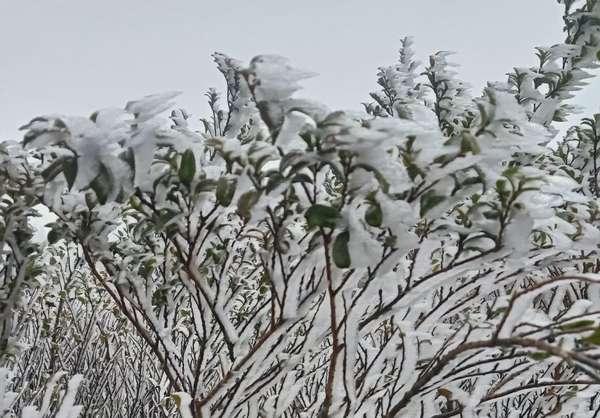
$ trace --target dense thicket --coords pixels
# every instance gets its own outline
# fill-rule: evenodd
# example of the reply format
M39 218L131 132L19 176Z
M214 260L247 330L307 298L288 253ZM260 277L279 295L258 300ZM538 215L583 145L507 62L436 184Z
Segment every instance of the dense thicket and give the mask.
M173 106L174 93L149 96L120 108L98 110L89 117L41 116L24 126L23 141L0 143L0 416L13 417L376 417L597 417L600 413L600 348L599 173L600 115L584 119L558 140L556 125L575 112L569 101L600 61L600 1L562 0L566 38L561 44L537 48L537 65L513 70L505 83L491 83L475 98L456 76L445 52L434 53L425 66L415 61L410 38L403 40L398 62L377 72L379 87L361 113L333 111L315 102L294 97L300 81L312 74L294 69L280 56L257 56L247 65L219 53L213 57L227 84L222 98L214 89L207 93L210 111L198 132L186 112ZM30 222L42 205L51 213L46 241L36 242Z

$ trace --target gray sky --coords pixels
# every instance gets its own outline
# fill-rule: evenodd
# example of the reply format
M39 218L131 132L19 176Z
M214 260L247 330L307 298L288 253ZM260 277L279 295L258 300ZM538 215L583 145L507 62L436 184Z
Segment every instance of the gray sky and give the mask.
M562 39L560 9L555 0L350 0L232 0L226 1L184 0L0 0L0 139L16 138L16 128L34 116L46 113L87 114L98 108L122 104L147 94L171 90L184 91L178 102L196 117L202 116L205 109L203 95L207 88L224 86L210 56L211 51L220 51L246 61L259 53L275 53L287 56L298 66L318 72L321 76L307 82L303 95L319 100L334 108L358 108L376 86L376 66L394 63L400 38L406 35L415 36L418 57L423 60L435 50L453 50L463 79L473 84L476 94L486 80L502 80L512 67L534 65L533 46L557 44ZM600 83L597 79L576 101L590 112L600 110Z

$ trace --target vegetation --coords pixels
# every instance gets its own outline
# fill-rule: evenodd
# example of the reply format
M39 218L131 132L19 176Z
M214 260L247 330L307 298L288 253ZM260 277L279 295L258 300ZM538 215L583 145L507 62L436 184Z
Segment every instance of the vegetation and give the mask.
M538 66L513 69L506 83L491 83L474 99L452 69L446 52L435 53L424 68L414 58L411 39L403 40L397 63L378 69L379 86L360 115L337 111L294 96L300 81L310 76L277 56L257 56L247 65L219 53L213 57L226 82L226 93L207 92L211 112L197 132L186 111L174 107L170 92L130 102L122 109L102 109L87 117L38 116L25 126L23 141L0 143L0 416L7 417L421 417L597 417L600 412L600 258L599 161L600 115L584 119L553 146L560 123L575 110L568 102L600 61L600 1L563 0L565 42L537 50ZM31 222L43 205L52 215L45 241L36 242Z

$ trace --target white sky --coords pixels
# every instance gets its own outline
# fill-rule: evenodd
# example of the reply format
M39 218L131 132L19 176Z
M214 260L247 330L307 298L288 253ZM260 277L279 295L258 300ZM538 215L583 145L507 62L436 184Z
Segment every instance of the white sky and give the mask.
M205 110L203 93L210 87L222 88L223 83L210 57L210 52L219 51L246 61L256 54L275 53L287 56L298 66L318 72L321 76L307 82L302 95L322 101L332 108L358 108L376 86L376 67L395 62L401 36L414 35L420 60L436 50L453 50L463 79L473 84L476 95L486 80L505 80L505 73L515 66L528 66L536 63L532 47L560 42L562 24L559 5L553 0L347 0L227 0L99 0L0 0L0 140L17 137L17 127L37 115L50 113L87 114L98 108L123 105L127 101L152 93L174 90L184 91L178 103L199 118ZM600 82L596 81L576 99L590 113L600 110Z

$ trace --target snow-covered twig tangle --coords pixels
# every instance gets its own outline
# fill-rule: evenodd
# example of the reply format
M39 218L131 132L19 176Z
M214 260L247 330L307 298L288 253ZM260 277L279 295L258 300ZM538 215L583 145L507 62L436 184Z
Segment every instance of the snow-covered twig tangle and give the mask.
M514 69L506 83L490 83L478 98L457 77L447 52L434 53L424 67L414 59L412 39L403 39L398 62L377 72L380 87L359 115L330 110L318 103L296 97L301 81L314 74L296 69L282 56L258 55L247 65L218 53L213 57L227 84L222 102L215 89L207 93L211 113L196 132L186 110L173 108L174 93L158 94L128 103L124 109L101 109L89 117L41 116L26 124L22 143L0 143L0 281L0 416L13 417L360 417L594 417L600 414L600 352L599 171L600 115L585 119L552 148L547 146L558 132L554 125L573 111L570 100L600 59L600 2L563 0L566 41L537 51L538 67ZM29 222L41 204L53 214L45 243L36 242Z

